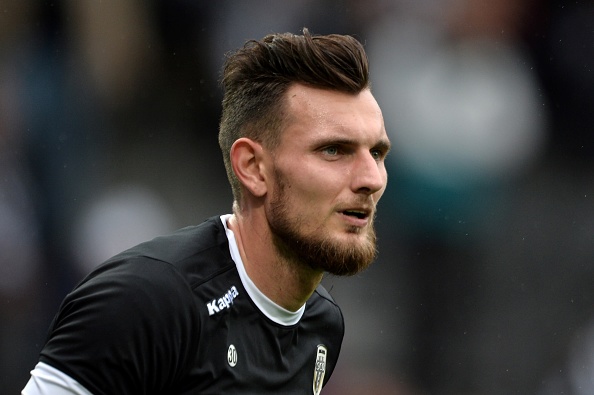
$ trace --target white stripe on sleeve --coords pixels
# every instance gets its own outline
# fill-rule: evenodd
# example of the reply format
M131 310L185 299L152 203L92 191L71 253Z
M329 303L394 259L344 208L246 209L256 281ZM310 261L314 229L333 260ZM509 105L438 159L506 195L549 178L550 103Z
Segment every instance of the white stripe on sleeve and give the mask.
M21 395L92 395L90 392L75 380L61 371L40 361L31 372L31 377L24 389L22 390Z

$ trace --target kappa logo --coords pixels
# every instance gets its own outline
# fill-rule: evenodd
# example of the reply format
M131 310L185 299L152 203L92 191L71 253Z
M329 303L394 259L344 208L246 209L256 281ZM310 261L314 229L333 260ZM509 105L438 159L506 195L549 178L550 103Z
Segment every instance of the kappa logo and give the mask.
M214 299L210 302L206 303L207 309L208 307L209 316L211 316L221 311L222 310L227 309L232 305L234 300L239 294L236 287L232 286L222 297L218 299Z
M317 348L313 381L313 395L319 395L321 391L326 370L327 353L327 349L324 345L320 344Z

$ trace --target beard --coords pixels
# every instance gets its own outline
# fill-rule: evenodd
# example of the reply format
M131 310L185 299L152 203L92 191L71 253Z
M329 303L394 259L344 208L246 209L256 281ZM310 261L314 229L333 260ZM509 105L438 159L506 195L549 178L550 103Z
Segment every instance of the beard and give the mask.
M292 217L290 213L285 184L281 175L277 171L275 175L277 192L271 201L268 218L271 229L273 242L279 255L291 262L296 262L307 265L315 269L320 269L331 274L341 276L351 276L361 272L371 265L377 255L376 240L376 235L373 225L373 219L365 229L354 227L349 228L348 232L355 234L365 232L365 238L360 242L342 241L335 239L321 229L316 232L305 234L302 230L302 221L297 217Z

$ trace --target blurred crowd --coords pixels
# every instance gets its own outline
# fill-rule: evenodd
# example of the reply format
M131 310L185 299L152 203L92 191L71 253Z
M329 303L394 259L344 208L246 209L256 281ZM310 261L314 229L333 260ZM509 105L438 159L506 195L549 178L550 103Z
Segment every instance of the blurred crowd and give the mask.
M394 0L252 1L139 0L66 1L0 0L0 387L3 393L19 393L35 364L49 324L62 298L88 271L108 257L136 243L231 210L231 196L216 139L221 96L217 81L225 53L249 39L280 31L298 33L306 26L315 34L353 34L365 44L370 60L374 93L382 109L394 149L388 158L389 184L377 217L380 257L367 272L352 278L327 277L323 282L344 310L347 329L340 362L324 394L462 395L553 394L592 395L594 385L594 1L547 0Z

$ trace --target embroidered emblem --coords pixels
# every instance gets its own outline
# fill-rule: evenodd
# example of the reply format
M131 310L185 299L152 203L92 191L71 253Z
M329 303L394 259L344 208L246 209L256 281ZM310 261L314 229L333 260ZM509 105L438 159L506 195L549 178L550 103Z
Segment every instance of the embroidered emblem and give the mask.
M327 350L325 346L320 344L317 347L314 375L313 378L313 395L319 395L321 391L326 370Z
M228 347L227 358L229 364L231 367L235 367L237 363L238 359L238 356L237 351L234 345L232 344Z

